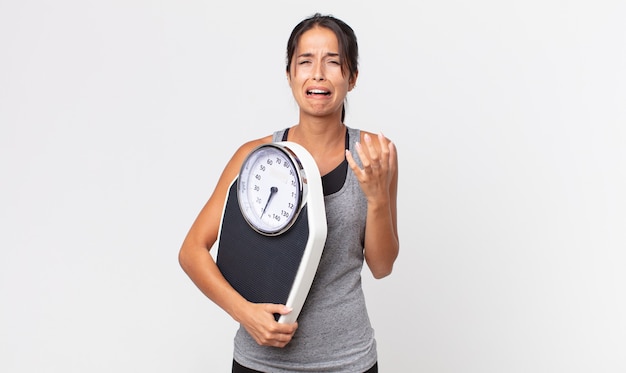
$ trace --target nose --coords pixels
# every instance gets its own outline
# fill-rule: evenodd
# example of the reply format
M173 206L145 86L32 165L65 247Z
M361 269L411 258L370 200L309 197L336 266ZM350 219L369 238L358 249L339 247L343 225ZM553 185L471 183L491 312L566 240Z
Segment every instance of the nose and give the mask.
M316 63L316 67L313 72L313 80L317 81L321 81L325 80L324 75L323 68L323 64L319 63L317 65Z

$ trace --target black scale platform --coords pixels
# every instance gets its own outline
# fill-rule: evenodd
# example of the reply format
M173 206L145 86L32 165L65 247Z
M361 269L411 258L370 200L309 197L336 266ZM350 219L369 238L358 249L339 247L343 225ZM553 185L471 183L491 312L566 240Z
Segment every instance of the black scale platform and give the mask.
M271 237L260 234L253 230L244 219L240 210L237 197L237 184L235 180L230 188L226 203L221 227L217 258L217 264L227 281L247 300L256 303L266 303L285 304L288 298L304 252L306 247L309 233L306 205L302 208L301 213L291 228L286 232L280 235Z

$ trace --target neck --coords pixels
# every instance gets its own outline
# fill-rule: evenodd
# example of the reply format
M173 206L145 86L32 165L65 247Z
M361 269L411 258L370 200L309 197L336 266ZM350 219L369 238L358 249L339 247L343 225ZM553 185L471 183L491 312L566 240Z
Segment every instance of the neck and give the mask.
M324 155L329 153L336 152L336 148L343 149L344 145L346 127L343 123L337 122L314 122L301 122L293 127L290 132L290 136L294 141L299 143L303 146L310 152L315 155Z
M312 156L315 160L321 175L325 175L338 166L341 162L345 160L345 143L346 129L345 125L339 123L323 126L312 126L307 123L300 123L290 129L288 140L295 142L303 146Z

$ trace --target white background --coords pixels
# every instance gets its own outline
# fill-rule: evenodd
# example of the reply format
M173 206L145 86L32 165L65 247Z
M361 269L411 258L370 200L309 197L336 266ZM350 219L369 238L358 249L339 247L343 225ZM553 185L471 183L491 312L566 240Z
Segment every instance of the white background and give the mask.
M284 75L285 45L293 25L316 11L336 15L355 28L361 47L360 78L349 98L347 125L383 132L396 143L400 154L399 224L402 251L392 276L378 282L364 271L364 285L378 341L382 372L626 372L626 6L623 1L513 0L401 2L323 1L300 3L289 1L168 1L0 0L0 372L228 372L231 364L234 322L195 288L177 265L177 252L187 230L211 192L226 161L241 143L296 123L298 114Z

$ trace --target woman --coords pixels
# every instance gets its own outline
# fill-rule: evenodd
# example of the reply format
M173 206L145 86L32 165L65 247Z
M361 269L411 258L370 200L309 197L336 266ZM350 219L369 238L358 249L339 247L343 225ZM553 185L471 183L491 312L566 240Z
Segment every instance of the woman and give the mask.
M193 224L180 250L179 259L182 267L199 289L241 325L235 337L233 372L377 372L376 344L366 309L360 275L364 259L375 278L382 278L390 274L399 249L396 216L397 174L397 156L394 144L383 136L347 127L343 122L345 114L344 103L348 92L354 89L358 75L358 48L355 34L349 26L337 18L317 14L297 24L288 40L286 75L299 109L299 120L296 125L268 136L245 143L235 153L225 168L212 195ZM313 284L297 322L290 324L276 323L274 314L286 314L291 311L284 305L250 303L235 291L223 277L208 251L217 239L221 216L228 188L248 153L258 145L276 141L290 141L300 144L309 151L315 160L322 176L328 231L325 247Z

